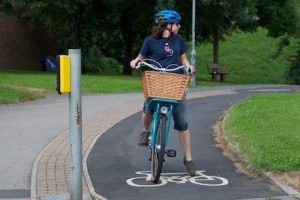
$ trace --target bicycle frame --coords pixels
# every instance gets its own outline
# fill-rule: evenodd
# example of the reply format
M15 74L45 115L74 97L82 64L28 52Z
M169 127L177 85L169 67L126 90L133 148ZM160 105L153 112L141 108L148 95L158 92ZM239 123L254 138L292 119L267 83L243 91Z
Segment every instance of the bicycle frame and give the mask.
M168 145L169 133L170 124L172 120L172 114L173 110L179 103L179 101L170 99L155 98L151 98L149 102L148 107L152 107L151 108L155 107L155 112L153 113L153 117L151 133L151 142L149 143L149 147L152 148L154 147L155 135L155 129L157 125L158 121L159 114L163 114L167 116L166 134L165 147ZM168 108L168 112L167 113L163 113L161 112L161 108L162 106L166 106Z

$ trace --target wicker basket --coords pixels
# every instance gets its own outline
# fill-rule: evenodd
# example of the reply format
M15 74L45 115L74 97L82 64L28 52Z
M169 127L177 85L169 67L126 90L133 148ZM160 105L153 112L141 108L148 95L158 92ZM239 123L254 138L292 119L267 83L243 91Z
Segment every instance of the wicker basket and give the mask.
M154 71L145 71L142 75L141 80L144 92L145 99L147 100L150 98L164 98L168 99L181 100L182 98L190 78L190 76L172 73L168 73L164 72L165 73Z

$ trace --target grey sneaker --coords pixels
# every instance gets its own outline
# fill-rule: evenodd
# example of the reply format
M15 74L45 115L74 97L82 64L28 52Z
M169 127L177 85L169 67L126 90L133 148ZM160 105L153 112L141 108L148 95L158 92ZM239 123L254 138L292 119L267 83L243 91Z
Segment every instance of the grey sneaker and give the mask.
M183 160L183 164L186 166L187 172L190 176L196 176L195 165L193 161L192 160L188 161L184 158Z
M148 138L150 133L151 132L143 131L140 136L139 141L139 146L148 146L149 144Z

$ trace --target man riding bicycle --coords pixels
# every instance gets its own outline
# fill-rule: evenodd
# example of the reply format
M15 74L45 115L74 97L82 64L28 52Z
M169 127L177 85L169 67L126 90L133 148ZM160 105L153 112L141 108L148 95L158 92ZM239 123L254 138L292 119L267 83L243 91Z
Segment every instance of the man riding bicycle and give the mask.
M155 25L153 35L147 37L144 42L138 56L130 62L130 65L134 70L138 61L148 58L157 61L161 66L165 67L172 64L188 66L192 74L195 72L195 68L189 64L185 53L187 49L185 42L182 37L178 33L180 26L181 16L174 10L163 10L155 14ZM186 101L185 95L173 112L174 128L179 132L179 139L183 149L184 155L183 162L187 169L188 174L195 177L196 173L195 166L191 154L191 142L186 113ZM150 132L150 127L152 119L153 110L149 110L146 102L145 101L142 116L143 130L138 141L140 146L148 146L148 139ZM175 73L184 73L182 71Z

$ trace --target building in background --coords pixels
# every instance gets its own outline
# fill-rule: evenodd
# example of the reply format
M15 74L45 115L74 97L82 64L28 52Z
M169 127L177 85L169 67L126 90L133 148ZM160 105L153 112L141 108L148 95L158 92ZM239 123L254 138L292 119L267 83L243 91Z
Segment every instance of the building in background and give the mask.
M57 56L57 45L55 40L51 39L47 33L41 30L33 30L28 26L24 20L21 20L15 17L0 17L0 69L11 69L34 70L44 70L44 65L43 63L47 56ZM0 7L3 2L3 0L0 0Z

